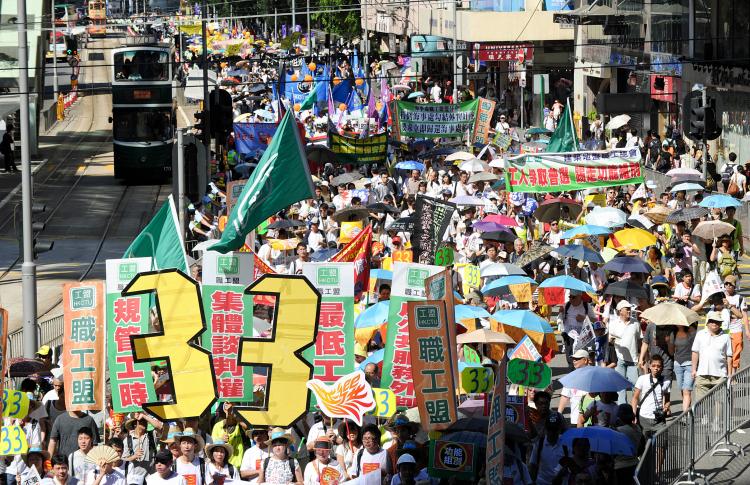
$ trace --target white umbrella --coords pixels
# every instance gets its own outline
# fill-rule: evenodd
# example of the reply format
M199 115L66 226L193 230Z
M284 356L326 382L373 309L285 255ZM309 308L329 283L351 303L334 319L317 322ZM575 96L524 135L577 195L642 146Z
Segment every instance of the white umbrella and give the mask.
M629 115L623 114L614 117L607 123L606 128L610 130L615 130L621 127L626 125L631 119Z
M489 169L490 168L488 164L476 158L472 158L463 162L459 167L462 170L469 172L481 172Z
M504 168L505 164L505 160L502 158L496 158L489 163L489 166L493 168Z
M497 276L526 275L522 268L521 268L516 265L508 263L492 263L480 268L480 276L483 277Z
M459 151L451 154L446 157L445 160L446 161L468 160L474 158L474 155L470 153L463 151Z
M487 182L499 180L498 176L488 172L478 172L473 174L472 174L468 181L469 183L482 182Z
M618 209L610 207L597 207L584 218L587 224L607 227L609 228L619 226L623 226L626 222L628 216L626 213Z
M486 201L482 199L475 197L467 195L462 195L448 200L456 205L463 206L484 206Z
M702 177L703 173L693 168L681 167L679 168L675 168L668 171L666 175L671 177L678 176L693 176Z

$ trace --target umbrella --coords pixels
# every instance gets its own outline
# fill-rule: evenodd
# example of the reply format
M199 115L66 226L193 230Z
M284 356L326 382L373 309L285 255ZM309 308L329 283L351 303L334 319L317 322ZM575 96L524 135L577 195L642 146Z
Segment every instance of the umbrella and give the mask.
M690 182L683 182L685 183L680 183L671 188L671 193L682 191L701 191L706 189L699 184Z
M564 432L560 438L560 443L572 450L573 440L577 438L586 438L589 443L591 451L604 454L615 455L636 456L636 447L627 435L609 428L601 426L590 426L579 428L572 428ZM606 369L602 367L597 368Z
M428 151L418 156L421 158L428 158L441 156L445 155L449 155L456 152L456 148L443 146L444 147L438 147Z
M327 248L312 252L310 256L311 260L317 262L325 262L340 251L336 248Z
M445 157L445 161L448 162L460 160L463 161L475 158L473 154L465 151L459 151L451 154Z
M644 215L652 221L657 224L662 224L666 222L668 217L672 214L673 210L670 208L662 204L656 204L655 206L646 211Z
M524 276L527 274L521 268L513 264L507 263L492 263L480 268L480 277L501 276L517 275Z
M448 200L456 205L465 206L485 206L485 201L476 197L471 196L467 195L462 195Z
M546 279L540 284L538 288L564 288L577 291L595 293L596 291L592 286L578 279L568 275L561 275Z
M401 232L410 232L414 229L416 222L416 218L412 217L402 217L392 222L386 229Z
M371 279L375 279L392 280L393 276L393 272L388 270L382 269L371 269L369 275Z
M261 83L262 84L256 84L250 87L248 91L253 94L254 94L266 91L268 88L266 85Z
M708 221L702 221L693 229L692 234L702 239L709 241L732 232L736 228L731 224L723 221L713 220Z
M648 231L655 225L653 221L644 215L638 214L629 217L626 222L630 226Z
M627 219L627 214L624 212L618 209L610 207L597 207L585 217L585 222L588 224L607 227L624 226Z
M556 249L556 252L563 257L573 258L580 261L585 261L597 263L604 263L602 256L596 251L585 246L577 244L572 244L570 245L563 245Z
M630 117L631 116L624 114L613 117L606 125L606 129L611 130L615 130L624 126L630 121Z
M298 238L291 238L287 239L269 239L269 242L272 249L283 251L287 251L296 249L297 245L301 242Z
M604 294L624 297L629 298L633 297L638 298L647 298L648 296L647 290L642 285L638 285L627 279L624 280L609 284L605 289Z
M483 222L493 222L507 226L519 226L519 224L515 218L506 215L496 214L492 214L482 219Z
M460 169L469 172L480 172L488 170L490 168L488 164L476 158L473 158L463 161L459 166Z
M355 220L366 219L369 215L369 211L367 207L361 206L351 206L336 212L333 217L334 221L339 222L350 221Z
M683 209L677 210L673 212L666 218L665 222L670 223L676 223L682 221L688 222L694 219L699 219L707 214L711 211L704 207L694 206L692 207L687 207Z
M417 170L422 171L425 169L425 165L420 162L412 160L404 161L395 164L394 168L398 169L409 170Z
M328 148L324 146L318 145L309 145L305 147L307 159L318 164L333 163L336 158L336 154Z
M642 260L636 257L628 256L618 256L606 263L603 267L604 270L616 272L621 274L628 273L651 273L652 268Z
M280 219L275 221L267 226L268 229L288 229L296 227L304 227L305 223L301 221L292 220L286 219Z
M494 231L482 233L480 237L484 240L503 242L513 242L517 239L517 235L509 231L505 230L499 231Z
M509 231L508 227L501 224L495 222L483 221L478 221L472 224L473 229L480 232L505 231Z
M577 218L582 209L582 204L572 199L560 197L546 200L540 204L534 212L534 216L539 220L543 222L549 222L561 219L566 216L573 220Z
M512 275L508 276L504 276L490 282L481 289L482 294L486 296L499 296L505 293L506 290L509 285L522 284L529 284L538 285L537 281L529 277L524 275Z
M234 77L228 77L220 80L220 85L226 86L231 85L236 85L241 83L241 80L238 79Z
M705 188L706 184L705 180L702 179L702 177L697 177L693 175L679 175L671 177L671 186L673 186L685 182L689 182L696 183L700 185Z
M464 320L468 319L485 318L489 317L490 315L484 308L470 305L455 305L454 313L456 321Z
M709 208L739 207L742 205L740 201L735 198L728 195L722 194L714 194L716 195L711 195L702 200L699 204L699 206Z
M259 117L269 119L274 119L275 117L274 113L271 112L267 110L259 109L254 111L254 114Z
M607 227L588 224L584 225L578 226L568 229L561 234L561 238L566 240L575 238L581 236L594 236L607 235L613 232Z
M20 357L10 359L8 372L9 377L26 377L33 374L46 375L51 375L45 363L35 359L31 359Z
M652 233L640 228L627 228L616 232L612 235L613 241L613 245L617 248L640 250L652 245L656 244L656 237Z
M516 262L517 266L523 267L552 252L554 248L539 241L533 241L531 247L521 255L521 256Z
M363 345L367 344L375 333L388 319L389 301L383 301L371 306L358 315L355 321L355 341Z
M397 84L390 88L392 92L393 91L395 92L398 91L409 91L412 89L409 87L410 86Z
M533 312L526 310L501 310L491 315L490 319L494 320L502 324L519 328L523 330L528 331L547 333L555 332L547 321Z
M699 320L700 316L694 311L681 304L669 302L663 302L649 308L641 313L641 317L652 322L657 325L676 325L687 326Z
M559 379L560 383L565 387L582 391L591 392L616 392L627 389L632 389L633 385L630 381L619 374L615 369L598 366L586 366L574 370Z
M470 432L483 433L486 440L486 435L488 427L489 417L481 416L473 416L459 419L446 430L451 432L464 431ZM504 432L506 436L517 441L528 441L528 436L524 429L514 422L506 421L504 425ZM484 399L469 399L459 406L459 410L464 413L468 414L464 409L464 404L469 403L467 407L473 407L472 404L479 403L484 410Z
M375 364L379 364L383 361L384 357L385 349L380 349L375 351L371 354L363 361L359 365L359 370L364 371L365 367L370 363Z
M490 182L498 180L499 178L498 176L488 172L479 172L472 174L468 180L469 183L482 182Z
M408 99L414 99L419 97L423 97L425 96L423 92L419 91L415 91L417 92L410 93L407 98Z
M378 203L369 204L366 207L368 211L378 213L386 213L397 214L401 212L395 207L388 204L378 202Z
M671 177L678 176L685 176L685 175L701 177L703 176L702 172L692 168L682 167L678 168L675 168L668 171L666 175Z
M550 134L553 133L549 130L545 128L537 127L532 127L527 130L526 129L526 134L531 135Z
M350 172L348 173L344 173L335 177L331 181L332 186L340 186L355 182L363 177L361 173L357 172Z

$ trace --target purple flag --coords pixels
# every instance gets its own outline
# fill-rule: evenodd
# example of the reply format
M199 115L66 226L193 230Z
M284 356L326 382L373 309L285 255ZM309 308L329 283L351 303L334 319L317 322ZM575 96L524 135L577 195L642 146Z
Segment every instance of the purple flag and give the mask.
M377 112L376 104L372 89L369 89L368 98L368 103L367 116L370 118L374 118Z

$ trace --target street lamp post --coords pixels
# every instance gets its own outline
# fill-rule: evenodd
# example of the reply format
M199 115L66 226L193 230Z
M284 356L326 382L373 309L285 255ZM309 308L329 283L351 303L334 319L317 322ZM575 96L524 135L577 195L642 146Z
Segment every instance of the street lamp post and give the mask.
M52 24L53 46L53 86L54 98L55 102L57 102L59 91L58 81L57 58L57 36L55 10L55 4L54 0L53 0L52 5Z

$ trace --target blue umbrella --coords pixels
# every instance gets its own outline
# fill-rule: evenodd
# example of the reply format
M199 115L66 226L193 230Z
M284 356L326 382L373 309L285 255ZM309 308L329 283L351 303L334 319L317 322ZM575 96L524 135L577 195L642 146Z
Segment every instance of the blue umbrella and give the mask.
M339 250L335 248L326 248L328 249L323 249L313 252L310 257L312 261L318 262L322 262L326 261L339 252Z
M590 285L569 275L562 275L546 279L545 281L540 284L539 288L552 288L559 287L577 291L594 293L596 290Z
M592 225L590 224L583 225L571 228L565 231L561 234L561 238L566 240L568 239L572 239L577 236L589 236L593 235L597 236L602 235L607 235L613 232L611 229L603 226Z
M531 311L525 310L502 310L496 312L489 317L500 323L520 328L523 330L546 333L552 333L553 329L548 322Z
M370 269L370 278L377 279L392 280L393 276L393 272L388 270L382 269Z
M388 319L389 301L377 302L375 305L369 307L358 316L355 321L355 329L375 327L383 324Z
M574 258L580 261L587 261L597 263L603 263L604 261L601 255L597 252L585 246L577 244L573 244L571 245L563 245L556 249L556 252L563 257Z
M359 370L364 371L366 365L370 363L377 364L381 363L383 361L385 349L380 349L375 351L367 357L364 361L359 364Z
M527 276L517 275L511 275L509 276L505 276L492 281L486 285L481 290L482 294L489 296L498 296L504 294L509 285L528 283L531 284L538 285L538 283L533 279Z
M631 440L624 434L609 428L598 426L591 426L580 428L573 428L566 431L561 435L560 440L561 444L571 449L574 438L584 438L588 439L590 446L590 450L594 452L612 455L618 455L635 456L636 452L635 446Z
M455 317L456 321L467 319L486 318L490 316L489 312L484 309L480 307L469 305L455 305Z
M407 99L413 99L419 97L423 97L425 96L423 92L419 91L417 91L408 95Z
M630 256L620 256L614 258L604 265L603 269L607 271L613 271L621 274L628 273L651 273L652 268L642 260L638 258Z
M574 370L559 380L562 385L570 389L574 389L589 392L618 392L625 389L630 389L634 386L630 381L611 368L596 366L586 366Z
M687 182L683 182L672 187L671 191L672 193L682 191L702 191L706 188L700 185L701 184Z
M425 169L425 165L420 162L412 160L402 161L396 164L395 168L399 169L410 170L417 170L422 171Z
M702 200L699 204L699 206L709 208L715 208L738 207L742 205L739 200L731 196L723 194L716 194L707 197Z

